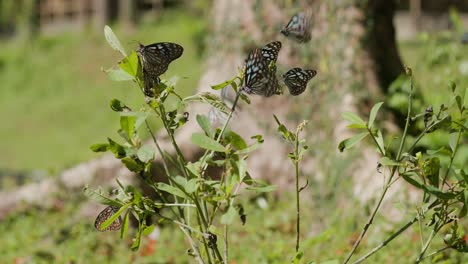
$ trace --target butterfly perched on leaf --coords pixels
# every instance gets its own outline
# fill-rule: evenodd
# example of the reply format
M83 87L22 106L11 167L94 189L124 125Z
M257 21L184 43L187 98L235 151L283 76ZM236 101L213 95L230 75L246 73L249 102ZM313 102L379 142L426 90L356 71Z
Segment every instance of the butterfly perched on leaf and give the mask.
M162 42L151 44L146 46L140 43L138 50L137 50L143 63L143 75L145 86L144 91L147 96L153 96L152 89L154 85L159 83L159 76L166 72L170 63L181 56L183 53L183 47L179 44L168 42Z
M300 12L292 17L285 27L281 30L281 33L287 37L292 39L300 43L302 43L310 41L311 37L310 28L310 20L308 15L304 12Z
M107 231L116 231L120 229L122 225L122 220L120 216L119 217L115 219L115 221L110 224L107 228L103 229L101 227L104 222L118 212L119 208L115 206L109 206L104 209L104 210L100 212L95 221L95 227L97 230L102 232Z
M293 68L289 70L282 76L285 84L288 87L290 94L296 96L302 94L305 90L307 86L307 84L317 73L317 71L310 69L306 70L299 68Z
M269 43L260 49L258 48L252 50L249 54L245 64L245 72L244 85L243 89L246 93L259 95L267 97L271 96L277 93L278 89L278 81L276 77L276 62L280 50L282 46L281 42L277 41Z

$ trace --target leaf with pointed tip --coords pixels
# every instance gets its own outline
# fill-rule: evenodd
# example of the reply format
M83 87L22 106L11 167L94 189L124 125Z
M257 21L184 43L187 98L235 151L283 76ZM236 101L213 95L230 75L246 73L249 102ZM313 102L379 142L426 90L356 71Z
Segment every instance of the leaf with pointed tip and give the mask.
M109 44L114 50L119 51L125 58L127 55L123 47L117 37L112 30L107 24L104 28L104 34L106 39Z
M380 103L375 104L372 108L370 112L369 120L368 123L368 127L371 128L372 128L374 122L377 114L379 110L383 104L383 102L378 102Z

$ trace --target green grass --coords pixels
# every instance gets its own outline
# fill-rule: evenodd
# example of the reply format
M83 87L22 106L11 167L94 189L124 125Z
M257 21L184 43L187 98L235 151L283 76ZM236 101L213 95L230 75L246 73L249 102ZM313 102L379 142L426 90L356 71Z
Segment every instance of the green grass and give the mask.
M400 51L404 64L412 68L417 86L423 96L426 103L435 106L445 102L451 97L451 91L449 87L449 81L455 82L460 89L468 89L468 45L463 45L459 42L458 35L448 32L443 34L434 36L422 35L417 40L400 43Z
M100 32L95 34L87 33L64 34L56 37L41 37L29 43L10 42L0 43L0 153L0 168L12 170L30 170L37 169L55 172L97 156L89 150L89 145L106 139L107 135L115 135L118 127L118 116L109 109L108 104L110 99L117 98L132 106L138 107L142 105L142 95L131 81L118 83L108 80L101 67L108 68L112 66L120 59L119 54L110 48L105 41L103 34ZM172 41L182 44L185 50L182 57L171 64L166 75L169 77L176 73L184 77L177 83L182 95L190 94L196 86L201 72L201 53L197 42L204 27L204 21L190 14L167 12L162 18L152 23L147 23L130 32L125 32L116 27L115 30L127 50L136 49L135 40L148 44L161 41Z

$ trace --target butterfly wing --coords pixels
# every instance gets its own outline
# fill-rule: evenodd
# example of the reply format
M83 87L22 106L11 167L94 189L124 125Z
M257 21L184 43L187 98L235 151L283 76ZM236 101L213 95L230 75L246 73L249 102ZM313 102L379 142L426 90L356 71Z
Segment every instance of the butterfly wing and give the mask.
M183 53L183 47L179 44L168 42L159 42L161 43L156 43L146 46L141 43L138 52L143 62L143 69L144 81L145 85L144 90L145 95L148 96L153 97L155 92L151 91L155 84L159 83L160 79L159 78L160 75L167 71L169 64L174 60L180 57Z
M292 17L288 23L281 31L282 34L300 43L307 42L311 39L310 28L310 20L308 16L303 12L300 12Z
M305 90L307 86L307 83L318 73L314 70L304 70L300 68L292 68L283 75L283 80L289 90L291 95L296 96L302 94Z
M268 65L272 62L276 63L278 56L280 50L282 46L282 43L279 41L274 41L264 46L261 51L263 57L266 61L267 65Z
M140 44L139 52L143 60L143 66L146 72L151 75L158 76L162 74L167 70L170 63L174 60L180 57L183 53L183 47L178 44L169 42L162 42L160 43L156 43L146 46Z
M116 231L120 229L122 225L122 220L120 216L106 228L105 229L101 229L102 224L108 219L114 215L120 209L117 207L113 206L109 206L104 209L104 210L100 212L95 221L95 227L97 230L102 232L107 231Z
M262 53L260 49L255 49L250 52L248 57L246 61L245 76L245 80L244 91L249 94L253 94L262 95L264 94L264 89L270 80L270 73L266 61L263 57Z

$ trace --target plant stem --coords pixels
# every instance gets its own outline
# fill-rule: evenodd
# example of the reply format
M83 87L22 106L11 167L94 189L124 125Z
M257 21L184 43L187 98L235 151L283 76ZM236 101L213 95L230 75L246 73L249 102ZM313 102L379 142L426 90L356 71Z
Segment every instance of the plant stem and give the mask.
M369 252L354 262L353 263L353 264L357 264L362 262L367 259L389 243L394 239L419 220L419 215L411 220L388 238L381 243Z
M296 133L295 146L295 156L296 160L294 161L295 169L296 192L296 245L295 250L296 248L296 254L299 250L300 244L300 200L299 179L299 132Z
M166 157L161 148L154 134L154 133L149 125L149 124L145 119L145 123L147 130L151 136L154 143L158 151L161 156L162 161L165 172L168 178L170 177L170 173L167 165L166 158ZM184 213L182 209L178 207L179 214L178 216L172 208L170 209L176 217L184 219ZM161 198L166 204L167 202L165 198L164 195L160 194ZM177 195L173 195L174 199L177 203L179 203Z
M228 225L224 225L224 263L227 264L228 264Z
M181 227L180 228L186 236L190 243L192 248L193 249L195 253L195 257L199 264L205 264L205 263L201 257L198 247L194 241L193 240L191 236L185 228Z
M419 214L411 220L393 234L391 235L380 244L369 252L354 262L352 263L355 264L359 263L365 260L374 254L379 250L385 246L402 233L412 225L416 222L423 218L426 213L433 208L438 204L436 199L431 205L429 205L427 209L423 209L421 213L417 213Z
M442 186L446 185L445 184L450 171L453 164L454 159L457 152L461 137L462 133L462 132L461 128L458 132L458 135L455 147L450 158L449 166L448 166L447 170L443 179Z
M380 208L383 200L389 188L396 171L397 171L397 167L393 167L390 176L378 201L375 207L363 229L348 255L343 263L344 264L348 263L355 252L357 248L360 244L363 238L372 224L376 214ZM407 112L406 121L402 137L399 148L397 154L396 159L397 163L400 159L403 149L404 144L406 140L411 114L412 104L413 81L411 77L411 86L409 95L409 99Z
M448 246L441 248L423 257L422 260L426 259L427 258L431 257L441 252L451 248L451 246Z
M416 263L420 263L422 260L424 256L424 255L428 248L433 238L435 237L436 231L435 232L434 229L431 232L429 237L421 251L418 257L415 262Z

